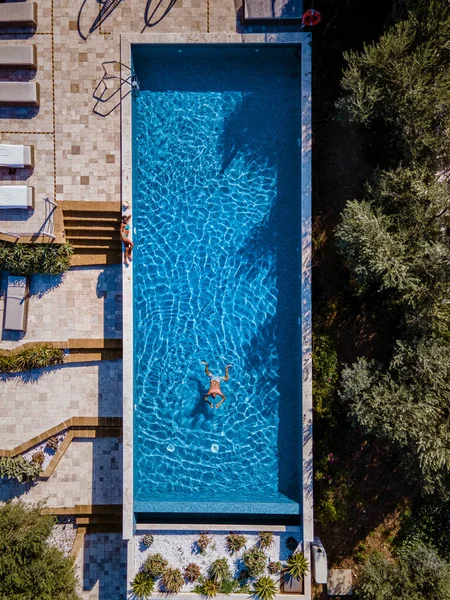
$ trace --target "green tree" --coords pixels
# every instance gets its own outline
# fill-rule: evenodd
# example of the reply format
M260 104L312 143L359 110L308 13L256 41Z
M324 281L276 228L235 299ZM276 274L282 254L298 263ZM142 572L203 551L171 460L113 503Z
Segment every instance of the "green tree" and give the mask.
M0 506L0 599L5 600L80 600L76 590L78 582L74 570L73 559L66 557L55 547L48 545L46 541L55 522L54 518L48 515L42 515L39 507L29 507L21 502L13 503L9 502Z
M450 564L438 556L434 550L422 545L403 550L399 553L395 562L390 562L382 555L378 553L372 553L359 574L356 589L358 597L362 600L450 600Z

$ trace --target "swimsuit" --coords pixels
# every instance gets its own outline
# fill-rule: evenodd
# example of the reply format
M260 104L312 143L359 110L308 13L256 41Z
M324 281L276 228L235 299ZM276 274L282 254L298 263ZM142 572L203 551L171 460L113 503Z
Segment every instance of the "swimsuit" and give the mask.
M225 379L226 378L222 376L220 377L215 376L211 374L208 375L208 376L211 380L211 386L215 383L217 383L219 387L220 386L220 382L223 382Z

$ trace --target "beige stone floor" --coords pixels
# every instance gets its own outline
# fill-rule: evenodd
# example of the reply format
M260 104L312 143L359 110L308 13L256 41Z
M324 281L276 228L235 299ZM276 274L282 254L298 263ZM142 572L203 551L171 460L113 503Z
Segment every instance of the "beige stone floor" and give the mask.
M116 109L106 117L95 114L93 93L103 74L102 62L110 60L120 61L120 34L146 32L236 32L236 15L242 0L164 0L148 3L144 0L123 0L95 31L88 33L98 17L101 5L95 0L75 3L71 0L39 0L38 5L38 32L30 37L0 34L0 44L36 44L39 68L32 76L40 85L41 101L39 110L0 108L0 143L13 143L34 144L36 153L36 165L33 172L22 169L11 175L8 169L0 169L0 182L34 186L36 193L36 211L2 211L0 215L0 231L26 234L35 233L41 228L45 217L43 197L57 200L117 200L120 196L120 108ZM0 79L23 79L31 76L23 71L5 73L0 71ZM100 111L104 112L112 106L99 104ZM147 26L145 19L147 3Z

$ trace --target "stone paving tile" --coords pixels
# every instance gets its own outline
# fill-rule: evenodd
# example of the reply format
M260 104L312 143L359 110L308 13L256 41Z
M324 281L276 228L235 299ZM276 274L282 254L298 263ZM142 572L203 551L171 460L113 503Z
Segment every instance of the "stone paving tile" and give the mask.
M121 539L121 534L87 534L85 538L84 545L77 559L76 563L80 580L80 592L83 600L121 600L127 597L126 565L127 561L127 543Z
M43 276L37 275L31 277L27 332L18 337L16 332L3 331L1 347L11 349L26 342L63 341L72 338L90 338L94 339L111 338L120 339L122 335L122 280L121 265L106 265L95 267L82 267L72 268L62 276ZM8 279L4 272L0 288L4 296ZM4 304L3 299L0 299L0 318L1 320Z
M0 440L2 449L11 449L73 416L122 416L122 360L91 363L81 363L43 369L37 369L13 376L0 375Z
M115 438L81 439L75 438L69 446L53 474L47 481L39 481L33 485L15 483L4 480L0 482L0 501L3 501L20 496L23 501L32 504L43 502L49 507L72 507L77 504L85 505L94 504L122 504L122 441Z

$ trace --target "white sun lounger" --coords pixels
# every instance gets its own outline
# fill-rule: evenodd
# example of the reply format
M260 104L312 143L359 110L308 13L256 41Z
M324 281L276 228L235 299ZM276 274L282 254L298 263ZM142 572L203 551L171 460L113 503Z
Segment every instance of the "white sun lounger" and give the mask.
M17 106L39 106L39 85L35 82L0 81L0 105Z
M4 329L18 331L26 331L27 325L29 294L28 278L21 276L9 276L8 279L4 320Z
M32 69L36 69L37 65L36 54L36 45L0 45L0 68L13 68Z
M2 3L0 10L0 27L7 28L35 27L37 23L37 9L36 2L12 2L10 3Z
M31 146L16 145L8 144L0 144L0 167L19 168L34 166L34 148Z
M4 185L0 187L0 209L16 209L14 208L25 209L34 208L34 188L30 186L12 186Z

